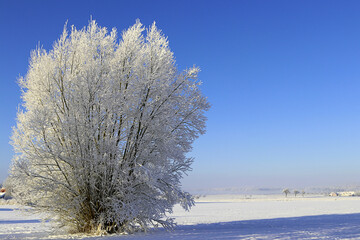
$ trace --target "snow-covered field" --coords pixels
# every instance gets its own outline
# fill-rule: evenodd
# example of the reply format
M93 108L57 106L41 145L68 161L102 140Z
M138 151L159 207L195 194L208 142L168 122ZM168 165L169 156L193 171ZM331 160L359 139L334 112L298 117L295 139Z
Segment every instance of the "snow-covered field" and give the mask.
M0 205L0 239L87 239L91 240L96 239L113 240L117 239L132 240L144 239L148 240L161 239L172 239L176 240L185 239L205 239L209 240L218 239L360 239L360 197L335 197L313 196L300 197L268 196L253 196L249 199L241 195L214 195L198 199L195 207L189 212L185 212L177 205L172 216L176 219L178 226L174 231L168 232L162 229L153 230L146 234L142 233L131 235L97 237L64 234L61 230L52 228L52 222L41 222L39 215L27 213L12 205Z

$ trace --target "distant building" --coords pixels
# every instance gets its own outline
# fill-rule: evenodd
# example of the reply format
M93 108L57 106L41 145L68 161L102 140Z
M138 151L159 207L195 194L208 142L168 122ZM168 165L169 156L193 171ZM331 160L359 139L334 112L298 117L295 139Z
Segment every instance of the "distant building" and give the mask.
M340 197L341 196L355 196L355 192L353 191L349 191L345 192L340 192L338 193Z
M338 196L338 193L334 192L331 192L329 195L329 196L334 197Z
M6 192L5 188L1 188L0 191L0 198L4 198L6 193Z

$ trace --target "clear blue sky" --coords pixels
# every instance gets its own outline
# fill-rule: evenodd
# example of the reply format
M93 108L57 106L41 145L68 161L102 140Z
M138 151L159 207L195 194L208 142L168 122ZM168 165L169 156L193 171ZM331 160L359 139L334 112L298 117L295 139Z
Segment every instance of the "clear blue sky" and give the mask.
M17 76L26 74L30 52L39 43L49 50L61 32L65 21L80 28L88 24L91 15L102 26L110 28L115 27L120 31L135 23L138 17L146 26L156 21L158 26L168 37L180 69L197 64L202 70L200 77L203 82L203 91L213 106L208 113L207 133L195 142L193 151L190 155L196 158L192 172L184 181L184 187L209 187L319 185L338 185L360 183L360 62L360 1L305 1L259 1L255 0L241 1L93 1L22 1L0 0L0 181L5 179L13 153L9 141L11 127L15 125L16 110L20 102L20 90L16 83Z

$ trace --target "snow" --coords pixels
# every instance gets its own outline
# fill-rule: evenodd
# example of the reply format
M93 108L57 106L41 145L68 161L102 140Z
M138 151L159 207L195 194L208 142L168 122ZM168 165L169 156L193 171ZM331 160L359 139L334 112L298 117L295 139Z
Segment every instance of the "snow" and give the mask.
M341 197L309 196L301 197L267 196L253 196L249 199L241 195L214 195L198 199L196 205L190 212L186 212L179 206L175 206L173 214L178 225L174 231L168 232L163 229L152 230L147 233L139 233L132 235L96 236L68 235L58 229L54 230L51 222L42 222L40 215L23 211L18 206L8 205L0 205L0 239L74 239L135 240L172 239L176 240L185 239L301 239L360 239L360 233L360 197Z
M1 227L0 235L0 239L27 239L43 237L49 236L53 232L51 226L49 222L42 222L41 215L36 215L26 212L24 209L22 210L16 206L12 205L0 205L0 229Z

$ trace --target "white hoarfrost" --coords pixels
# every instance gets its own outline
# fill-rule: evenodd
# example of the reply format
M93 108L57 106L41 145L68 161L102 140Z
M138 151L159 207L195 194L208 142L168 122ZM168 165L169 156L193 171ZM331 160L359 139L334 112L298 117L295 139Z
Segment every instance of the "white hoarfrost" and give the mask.
M193 199L191 195L181 190L180 179L188 171L193 160L185 156L191 149L191 144L199 135L204 133L205 121L204 113L210 106L199 90L200 82L196 79L199 69L194 67L182 72L176 68L173 54L169 48L167 39L155 25L145 29L139 21L123 33L119 41L115 29L110 32L91 21L87 27L79 30L73 27L69 33L66 26L59 40L54 43L52 50L48 51L39 48L32 52L29 68L26 76L20 79L23 103L17 117L17 126L13 129L12 144L17 154L13 160L10 180L14 186L13 193L17 200L30 205L36 209L54 214L61 224L77 232L103 231L112 232L128 232L159 224L165 227L172 227L173 223L172 218L166 218L166 213L171 213L174 204L180 203L187 210L193 205Z

